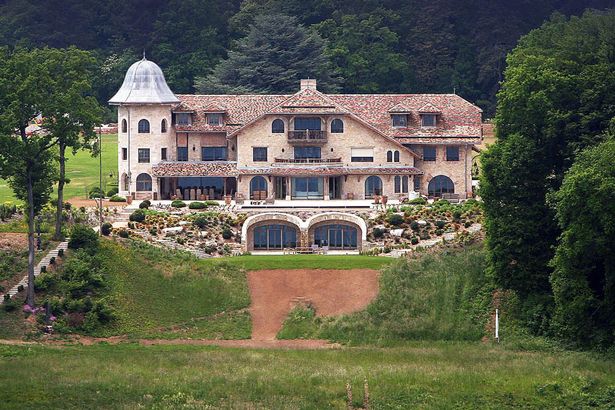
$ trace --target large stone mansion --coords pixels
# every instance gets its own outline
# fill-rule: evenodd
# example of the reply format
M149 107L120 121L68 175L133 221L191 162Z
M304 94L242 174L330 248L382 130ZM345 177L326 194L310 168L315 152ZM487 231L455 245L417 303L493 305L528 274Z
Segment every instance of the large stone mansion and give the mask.
M130 66L120 90L108 102L118 107L119 194L137 199L234 200L238 203L265 204L302 200L327 201L331 204L336 200L371 200L386 196L390 202L418 196L464 198L472 194L472 149L481 142L481 109L455 94L325 94L318 91L316 79L301 80L298 91L290 95L175 95L168 87L161 69L154 63L144 58ZM274 246L292 244L312 245L314 236L307 226L305 235L285 217L276 222L259 216L265 232L251 234L264 236L265 248L269 249L269 235L276 237ZM356 249L365 233L360 221L352 222L350 216L331 221ZM333 245L329 228L321 242ZM349 225L358 229L350 233L344 231ZM254 248L254 240L247 239Z

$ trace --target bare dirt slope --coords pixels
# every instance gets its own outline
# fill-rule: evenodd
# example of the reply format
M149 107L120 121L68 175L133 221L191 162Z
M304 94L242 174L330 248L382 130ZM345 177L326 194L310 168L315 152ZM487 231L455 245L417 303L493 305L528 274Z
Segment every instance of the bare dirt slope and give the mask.
M252 340L274 340L288 313L297 301L308 302L314 306L317 316L331 316L349 313L362 309L370 303L376 296L378 292L378 271L369 269L334 270L302 269L290 270L264 270L248 272L248 280L252 303L250 310L252 318Z

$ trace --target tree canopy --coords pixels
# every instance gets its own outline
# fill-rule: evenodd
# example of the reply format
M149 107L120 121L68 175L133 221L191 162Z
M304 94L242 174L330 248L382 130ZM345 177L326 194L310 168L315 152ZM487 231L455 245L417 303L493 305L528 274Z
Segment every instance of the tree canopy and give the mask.
M615 39L612 28L615 24L615 13L588 12L581 17L566 18L558 15L520 40L518 47L509 55L502 88L498 95L498 108L496 116L497 143L492 146L482 160L481 195L485 202L485 207L489 268L499 286L517 291L524 298L540 295L552 295L549 280L552 269L550 264L561 228L557 222L555 212L548 198L559 189L565 174L581 150L598 144L603 141L611 120L615 115L615 95L611 92L615 87Z
M327 91L335 91L337 87L335 80L330 75L331 67L325 55L325 42L317 33L309 30L301 25L296 18L282 14L258 15L245 38L239 40L227 59L220 62L211 75L203 79L197 79L196 86L199 92L207 94L275 93L296 91L299 80L303 78L314 78L318 79L320 89Z
M0 45L37 47L46 46L65 48L71 45L93 51L101 69L94 85L99 101L104 104L120 85L126 68L145 51L149 58L161 65L172 89L178 93L195 92L195 78L211 75L218 62L227 58L236 41L246 36L257 16L279 13L295 17L299 23L310 30L317 30L326 41L326 56L333 65L332 74L341 78L340 89L346 92L455 92L484 108L486 116L494 115L495 98L505 65L505 56L516 44L520 36L537 27L556 10L567 15L581 13L584 9L613 7L612 0L545 0L540 2L524 0L475 0L462 2L449 0L413 0L402 2L390 0L251 0L181 1L105 0L7 0L0 3Z

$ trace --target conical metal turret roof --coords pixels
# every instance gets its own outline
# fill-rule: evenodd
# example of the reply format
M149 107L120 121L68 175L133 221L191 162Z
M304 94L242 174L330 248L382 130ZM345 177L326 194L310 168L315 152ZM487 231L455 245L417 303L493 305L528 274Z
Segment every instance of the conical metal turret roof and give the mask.
M131 65L126 74L123 84L116 94L109 101L109 105L134 104L174 104L180 102L167 85L164 75L160 67L152 61L147 60L144 55L142 60L138 61Z

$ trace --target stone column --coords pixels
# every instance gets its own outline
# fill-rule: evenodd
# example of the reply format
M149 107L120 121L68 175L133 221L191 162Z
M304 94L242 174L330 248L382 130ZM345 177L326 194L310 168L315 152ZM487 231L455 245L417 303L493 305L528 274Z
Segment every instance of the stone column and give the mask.
M329 189L329 178L325 176L323 186L324 200L330 200Z
M286 195L285 200L291 200L291 177L285 177L286 179Z

